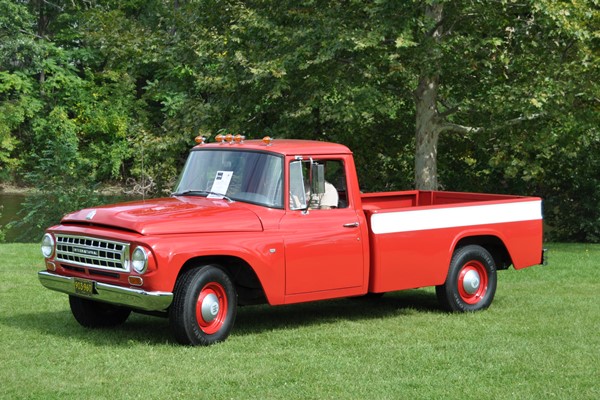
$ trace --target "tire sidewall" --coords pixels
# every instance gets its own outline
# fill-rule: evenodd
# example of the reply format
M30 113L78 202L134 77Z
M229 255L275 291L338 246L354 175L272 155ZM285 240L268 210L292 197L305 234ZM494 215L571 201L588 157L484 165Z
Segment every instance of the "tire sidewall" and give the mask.
M490 253L481 246L474 245L470 245L459 249L453 255L448 276L446 281L445 290L448 297L449 305L452 310L463 312L475 311L488 308L491 304L495 294L497 283L497 273L494 260ZM472 261L480 263L483 267L487 276L485 280L487 281L487 287L481 299L472 304L465 301L459 291L459 276L463 268Z
M178 307L182 315L175 317L176 329L185 331L185 339L182 340L182 335L178 335L178 340L186 344L195 345L210 345L225 340L229 335L234 323L237 311L237 297L235 289L227 273L217 266L212 265L208 265L190 271L189 270L182 286L177 289L181 291L179 298L182 302L181 307ZM222 326L220 326L219 330L211 334L204 332L198 320L196 313L197 303L203 288L210 283L217 283L224 289L227 300L227 308Z

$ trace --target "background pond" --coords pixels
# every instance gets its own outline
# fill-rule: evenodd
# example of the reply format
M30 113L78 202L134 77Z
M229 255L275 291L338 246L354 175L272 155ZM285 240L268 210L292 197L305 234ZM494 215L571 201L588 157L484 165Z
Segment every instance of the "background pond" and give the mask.
M18 220L20 216L19 213L22 208L21 203L25 200L26 196L25 194L8 194L0 192L0 227L3 227L10 222ZM5 241L10 242L15 241L17 237L17 232L7 231Z

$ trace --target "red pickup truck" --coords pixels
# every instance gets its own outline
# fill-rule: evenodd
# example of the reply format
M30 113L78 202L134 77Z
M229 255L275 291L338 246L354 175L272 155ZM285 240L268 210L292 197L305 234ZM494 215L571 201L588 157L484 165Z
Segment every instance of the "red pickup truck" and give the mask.
M541 198L519 196L431 191L407 191L383 193L360 192L352 152L343 145L314 141L262 139L244 141L241 136L218 136L218 143L201 143L192 149L172 197L84 209L65 216L59 225L49 228L41 241L46 269L37 275L44 287L68 294L70 307L76 320L85 327L115 326L124 322L132 311L168 316L175 339L182 344L207 345L226 339L233 327L238 305L266 303L276 305L375 294L434 285L442 308L452 311L473 311L487 308L494 298L498 271L513 266L517 269L543 263Z

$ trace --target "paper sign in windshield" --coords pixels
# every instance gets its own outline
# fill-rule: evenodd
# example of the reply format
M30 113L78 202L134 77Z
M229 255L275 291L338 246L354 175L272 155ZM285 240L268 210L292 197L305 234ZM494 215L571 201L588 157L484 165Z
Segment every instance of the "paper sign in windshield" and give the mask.
M227 192L229 186L233 175L233 171L217 171L211 190L209 191L213 192L206 197L211 198L222 199Z

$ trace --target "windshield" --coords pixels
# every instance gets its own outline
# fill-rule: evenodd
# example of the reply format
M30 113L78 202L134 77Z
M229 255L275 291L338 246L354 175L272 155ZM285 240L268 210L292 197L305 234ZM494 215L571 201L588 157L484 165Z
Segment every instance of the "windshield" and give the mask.
M182 173L174 194L179 195L197 195L215 198L227 198L232 200L241 201L277 208L283 208L283 193L282 189L283 161L280 156L267 153L222 149L205 149L191 152Z

